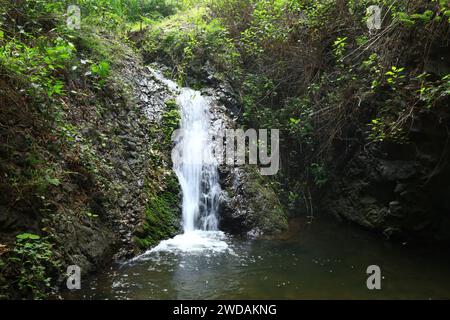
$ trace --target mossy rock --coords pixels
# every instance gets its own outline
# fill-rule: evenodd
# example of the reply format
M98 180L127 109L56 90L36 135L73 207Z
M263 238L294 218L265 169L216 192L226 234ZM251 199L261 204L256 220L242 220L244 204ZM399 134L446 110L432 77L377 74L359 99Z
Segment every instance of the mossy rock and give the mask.
M140 249L147 249L155 245L160 241L175 236L180 230L180 209L179 205L180 201L179 191L179 187L174 174L166 178L167 179L164 191L156 193L151 195L147 204L145 214L145 220L141 228L137 231L135 240ZM152 189L148 191L152 193Z
M171 154L172 145L171 136L172 132L178 127L180 118L177 104L174 99L170 99L165 102L166 107L161 119L160 123L151 128L151 135L155 142L153 148L149 166L149 172L147 176L146 190L149 197L146 207L144 220L141 226L136 232L135 242L140 249L147 249L155 245L162 240L172 237L180 232L180 214L181 210L180 206L181 198L180 187L176 176L172 169Z
M221 227L225 230L234 233L245 233L256 236L277 234L283 231L287 228L287 217L277 196L265 177L261 176L257 168L250 166L246 166L241 168L235 168L225 173L224 185L225 189L225 200L223 204L223 213L221 219Z

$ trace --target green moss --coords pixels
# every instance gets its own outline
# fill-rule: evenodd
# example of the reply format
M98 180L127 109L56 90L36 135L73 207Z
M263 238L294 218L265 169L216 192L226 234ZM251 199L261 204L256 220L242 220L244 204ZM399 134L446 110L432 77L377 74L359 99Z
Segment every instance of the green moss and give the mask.
M174 130L178 128L180 120L180 115L178 106L175 100L171 99L165 102L166 106L166 111L162 115L162 119L161 128L164 135L164 143L166 148L171 147L171 137Z
M143 233L141 237L137 237L136 241L139 247L143 249L156 245L161 240L174 236L178 231L178 222L179 218L178 211L178 197L171 192L173 191L167 191L150 198L146 208L146 220L143 226Z
M146 207L145 216L145 221L141 230L135 239L137 244L141 249L145 249L155 245L162 240L174 236L179 230L179 188L178 183L174 174L172 174L165 179L164 191L156 192L153 190L154 186L147 186L150 196Z
M165 102L166 106L165 112L162 115L161 122L152 127L150 133L153 141L155 141L151 152L150 165L150 171L147 177L146 189L149 196L149 200L146 206L145 221L141 229L137 234L135 239L136 243L141 249L145 249L155 245L160 241L173 236L179 231L180 211L180 189L177 178L172 169L172 165L170 157L172 146L171 137L172 133L179 125L180 115L175 100L171 99Z
M245 185L244 186L245 191L246 207L251 209L251 215L247 217L248 222L247 225L251 229L259 229L263 234L268 235L279 233L287 228L287 218L277 195L274 191L269 182L268 178L264 177L259 173L257 168L253 166L245 166L244 169L246 173ZM227 190L229 197L233 195L233 190Z

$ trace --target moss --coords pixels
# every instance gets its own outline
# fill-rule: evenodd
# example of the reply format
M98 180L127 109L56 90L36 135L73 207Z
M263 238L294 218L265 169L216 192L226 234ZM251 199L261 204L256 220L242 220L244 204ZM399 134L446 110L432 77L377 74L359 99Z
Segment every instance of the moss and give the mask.
M139 248L146 249L157 244L161 240L169 238L175 235L179 231L180 209L179 205L180 201L180 189L177 178L172 169L172 165L170 157L172 145L171 138L172 132L178 127L180 118L177 105L174 99L170 99L165 102L166 108L161 118L161 122L151 128L151 137L155 141L151 153L150 171L147 176L146 188L149 199L146 206L145 219L141 229L136 234L135 241Z
M141 249L145 249L155 245L162 240L174 236L179 230L179 188L178 183L174 174L170 174L165 180L164 191L160 192L156 192L151 189L155 186L147 186L150 196L146 207L145 216L145 221L141 230L135 239L136 243Z
M166 111L162 114L161 129L164 134L164 143L166 149L171 147L171 137L174 130L177 129L180 121L180 115L178 105L174 99L170 99L165 102L166 107Z
M255 227L259 229L265 234L273 234L285 230L287 227L287 219L278 197L267 181L267 178L261 176L255 167L248 166L244 168L247 173L246 198L249 201L248 205L254 212L253 222Z
M115 37L107 34L101 34L93 27L87 26L82 30L80 31L74 41L79 52L86 53L92 60L99 61L107 60L114 64L120 65L122 61L133 55L133 49L125 44L123 39L120 38L120 34Z

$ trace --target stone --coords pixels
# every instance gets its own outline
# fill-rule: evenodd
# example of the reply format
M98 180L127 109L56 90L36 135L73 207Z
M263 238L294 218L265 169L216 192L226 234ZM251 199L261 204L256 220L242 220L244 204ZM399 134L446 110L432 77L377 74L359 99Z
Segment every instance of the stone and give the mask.
M391 201L389 204L389 214L393 216L400 217L402 216L402 209L401 205L399 201Z
M413 177L417 172L416 166L417 166L416 162L412 161L406 161L394 160L390 161L386 160L380 160L380 173L382 178L387 181L392 181L403 180L408 179Z

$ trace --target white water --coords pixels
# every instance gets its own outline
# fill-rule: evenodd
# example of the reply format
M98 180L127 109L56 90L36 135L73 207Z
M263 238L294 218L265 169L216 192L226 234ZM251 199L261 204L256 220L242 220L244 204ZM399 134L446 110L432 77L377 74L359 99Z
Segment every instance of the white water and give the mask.
M145 253L141 258L148 258L151 253L164 251L173 252L191 252L208 251L215 252L232 251L228 247L225 234L218 230L218 217L219 199L221 191L219 180L217 164L213 156L213 148L209 133L211 125L210 106L208 99L202 96L200 92L189 88L179 88L173 81L166 79L159 73L151 70L156 78L166 84L170 91L179 93L176 100L180 108L181 119L180 128L180 135L176 138L174 151L171 156L175 156L182 161L174 161L174 170L178 178L183 195L182 206L182 220L184 233L168 240L162 241L159 245Z
M188 233L196 230L213 231L218 231L218 218L217 220L220 190L217 167L213 157L211 142L209 138L209 131L211 121L209 111L209 102L197 91L187 88L183 88L177 98L177 102L181 110L181 134L177 143L177 149L179 153L180 163L174 163L174 168L179 180L183 194L183 203L182 207L184 232Z

